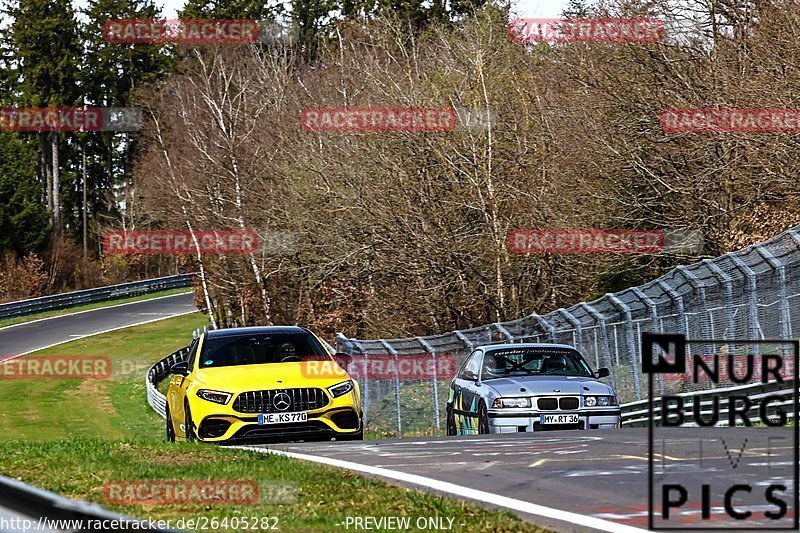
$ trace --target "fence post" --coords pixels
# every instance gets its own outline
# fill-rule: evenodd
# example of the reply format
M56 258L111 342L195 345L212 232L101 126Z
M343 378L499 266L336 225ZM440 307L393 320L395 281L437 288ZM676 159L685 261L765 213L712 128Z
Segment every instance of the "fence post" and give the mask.
M717 265L715 261L706 258L702 262L721 280L725 287L726 327L725 339L732 339L736 337L735 330L732 278ZM733 345L729 345L729 349L732 354Z
M707 339L712 339L709 329L713 317L707 305L705 286L696 275L684 266L679 266L675 269L682 273L699 295L700 304L700 308L705 311L707 318L707 325L701 318L700 325L702 338ZM704 344L703 353L708 356L712 352L710 344ZM686 336L690 336L688 330Z
M436 355L435 349L422 337L416 337L417 340L422 346L432 357L432 381L433 395L434 415L434 419L436 430L440 429L440 417L438 387L438 373Z
M509 342L513 343L514 341L514 336L503 326L499 323L494 323L493 325L495 326L498 331L506 337Z
M626 343L632 365L635 393L637 400L641 400L641 390L638 367L637 354L634 337L632 316L630 308L616 296L608 292L606 295L611 303L621 310L625 319L626 329Z
M363 356L363 386L361 389L363 399L362 404L362 420L364 428L366 431L369 403L369 377L367 371L367 354L360 342L354 339L349 339L340 332L336 336L337 351L353 351L347 346L351 345L357 349Z
M576 347L579 351L583 350L583 337L581 324L579 320L567 310L563 308L560 308L556 311L561 314L575 327L576 335Z
M535 318L548 334L550 341L554 343L556 340L556 331L555 327L548 322L545 318L533 311L530 316Z
M754 246L757 252L768 261L770 265L776 272L778 276L778 285L780 301L779 302L781 335L783 340L787 340L791 339L791 328L786 287L786 282L785 269L782 262L777 259L773 254L762 245L759 244Z
M474 346L472 342L459 330L455 330L454 333L458 339L462 341L468 349L470 353L474 350Z
M634 287L630 290L650 309L651 332L656 333L661 332L661 328L659 328L658 319L657 304L638 287ZM662 395L663 395L665 388L663 374L659 373L657 375L659 385L659 389ZM641 348L641 339L639 339L639 345ZM640 348L640 357L643 355Z
M396 418L398 437L403 437L402 430L401 410L400 393L399 365L398 352L385 340L381 339L380 342L393 357L395 364L395 373L394 384L396 408Z
M750 334L752 340L760 339L762 336L760 333L761 329L758 318L757 299L757 285L755 272L739 257L733 253L725 254L731 259L740 271L744 274L748 281ZM755 354L760 354L760 345L756 344L752 348Z
M612 388L616 388L612 362L610 352L608 334L606 328L604 315L585 302L581 302L579 306L583 307L595 320L600 331L601 341L605 363L609 369L610 373L610 380Z

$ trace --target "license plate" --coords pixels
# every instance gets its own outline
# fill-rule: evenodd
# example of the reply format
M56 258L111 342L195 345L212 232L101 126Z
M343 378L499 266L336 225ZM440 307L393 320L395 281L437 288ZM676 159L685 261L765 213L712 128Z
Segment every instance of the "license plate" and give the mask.
M579 418L577 414L558 414L556 415L540 415L540 424L578 424Z
M271 413L265 414L261 412L258 416L258 424L263 425L298 422L303 422L307 421L307 412L288 412L286 413Z

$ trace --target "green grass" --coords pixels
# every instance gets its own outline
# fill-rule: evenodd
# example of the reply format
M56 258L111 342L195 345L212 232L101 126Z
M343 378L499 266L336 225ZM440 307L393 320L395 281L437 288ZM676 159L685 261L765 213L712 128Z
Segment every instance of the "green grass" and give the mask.
M116 299L57 310L49 311L28 315L0 320L0 328L31 321L38 319L51 317L81 311L95 309L123 303L128 303L188 292L191 289L188 287L171 289L133 297Z
M111 375L109 379L0 379L0 440L12 438L40 440L88 437L106 439L144 438L161 439L161 420L151 410L146 401L144 374L151 364L189 343L191 331L207 323L207 316L197 313L164 320L77 340L38 352L33 356L95 356L108 357L111 362Z
M437 517L453 518L453 529L457 531L545 531L522 521L511 513L484 509L476 505L415 490L399 488L344 471L289 458L195 444L173 444L136 441L110 443L99 440L75 440L50 442L3 441L0 445L0 473L72 497L85 499L133 516L164 519L207 517L277 516L279 528L284 531L331 531L348 516L380 516ZM109 505L105 498L104 487L107 483L144 482L159 480L257 481L263 501L247 505L200 505L196 504L142 505L131 504Z
M107 356L112 360L112 376L108 379L0 379L0 474L64 495L98 503L110 509L141 518L165 519L270 516L278 518L278 528L284 531L326 531L338 529L347 516L389 516L412 517L452 517L454 531L543 531L508 512L484 509L477 505L416 490L401 488L341 470L283 457L197 444L164 442L162 421L146 403L144 373L151 363L187 344L192 330L207 323L207 317L198 313L177 317L78 340L33 354ZM268 499L246 505L150 504L118 504L106 501L103 487L110 482L142 482L173 479L198 480L255 481L262 487L282 488L285 497L278 501ZM233 531L222 527L205 531Z

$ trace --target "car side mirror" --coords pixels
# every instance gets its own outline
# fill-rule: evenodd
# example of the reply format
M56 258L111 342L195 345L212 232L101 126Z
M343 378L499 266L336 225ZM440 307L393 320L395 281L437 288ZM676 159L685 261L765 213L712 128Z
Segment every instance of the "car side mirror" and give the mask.
M188 361L183 361L175 364L170 368L170 373L183 376L188 376L189 372L189 366Z
M600 378L608 377L610 374L610 372L608 368L602 367L604 368L599 368L597 372L597 377Z
M347 371L349 366L352 362L352 356L346 353L341 353L337 352L334 356L334 358L338 365L342 367L343 369Z
M475 373L470 370L464 370L464 371L461 376L462 379L470 381L477 381L478 377Z

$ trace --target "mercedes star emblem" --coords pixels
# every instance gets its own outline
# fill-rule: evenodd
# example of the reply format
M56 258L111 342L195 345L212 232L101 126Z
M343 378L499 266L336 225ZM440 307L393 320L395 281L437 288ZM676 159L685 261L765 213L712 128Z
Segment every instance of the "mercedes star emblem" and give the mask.
M273 400L273 405L274 403L275 408L281 411L288 409L291 404L291 400L288 394L283 392L279 392L281 393L276 394Z

